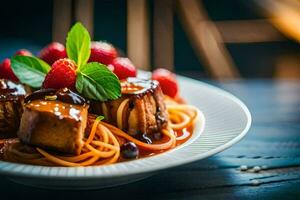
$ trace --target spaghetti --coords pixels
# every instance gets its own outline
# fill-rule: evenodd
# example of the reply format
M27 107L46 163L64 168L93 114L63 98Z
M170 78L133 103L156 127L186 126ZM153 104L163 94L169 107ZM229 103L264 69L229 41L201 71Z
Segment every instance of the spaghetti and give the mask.
M45 150L41 148L34 148L24 145L17 140L11 141L12 145L3 144L5 150L3 155L4 159L9 161L25 163L37 165L63 166L68 167L72 167L98 165L107 165L120 161L120 147L122 142L127 141L135 143L142 151L153 153L154 152L162 152L173 148L180 143L177 141L186 141L190 136L187 130L192 128L199 114L199 111L196 107L184 104L180 104L170 98L165 100L169 118L169 122L167 127L161 131L164 139L161 141L151 144L143 142L129 135L120 129L108 123L101 121L101 118L96 118L91 114L88 119L90 128L90 132L84 140L84 144L79 155L62 155ZM124 101L120 106L118 114L118 124L121 124L122 114L123 107L129 102Z

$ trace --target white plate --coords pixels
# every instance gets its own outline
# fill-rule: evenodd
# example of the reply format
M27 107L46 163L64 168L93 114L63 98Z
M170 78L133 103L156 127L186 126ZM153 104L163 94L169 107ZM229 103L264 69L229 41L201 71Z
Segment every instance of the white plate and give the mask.
M196 106L202 111L205 118L201 115L191 139L182 145L170 151L152 157L104 166L80 167L66 168L68 167L52 167L36 166L12 163L0 161L0 173L12 180L19 183L40 187L63 189L83 189L100 188L123 184L135 181L147 177L160 170L181 165L206 158L224 150L240 140L247 132L250 127L251 121L251 116L249 111L245 105L238 99L232 95L220 89L201 82L179 76L178 78L180 83L182 96L191 104Z

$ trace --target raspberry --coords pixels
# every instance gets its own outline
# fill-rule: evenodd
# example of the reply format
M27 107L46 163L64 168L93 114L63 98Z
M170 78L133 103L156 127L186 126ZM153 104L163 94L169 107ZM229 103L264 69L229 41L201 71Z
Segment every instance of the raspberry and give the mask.
M53 42L44 48L40 51L39 57L46 62L51 65L57 60L68 57L67 56L66 51L64 45L61 44L57 42Z
M43 88L49 88L60 89L66 87L71 89L75 89L76 75L76 67L77 69L75 62L69 59L65 58L64 59L60 59L55 62L52 66L51 70L47 74L43 83Z
M116 57L108 67L109 68L117 75L120 80L122 79L126 79L128 77L136 77L137 73L136 69L132 62L127 58L121 57Z
M25 49L21 49L17 51L14 55L16 56L17 55L28 56L32 56L32 53L29 51Z
M165 94L173 98L177 96L179 90L178 85L175 74L165 69L159 68L154 71L152 75L152 79L158 81L163 92Z
M105 42L92 42L91 47L91 54L89 60L89 62L98 62L107 65L111 63L117 56L117 52L115 48L110 44Z
M12 70L11 65L10 59L9 58L5 58L7 59L4 59L2 63L0 65L0 78L2 78L10 80L17 82L20 80L17 78Z

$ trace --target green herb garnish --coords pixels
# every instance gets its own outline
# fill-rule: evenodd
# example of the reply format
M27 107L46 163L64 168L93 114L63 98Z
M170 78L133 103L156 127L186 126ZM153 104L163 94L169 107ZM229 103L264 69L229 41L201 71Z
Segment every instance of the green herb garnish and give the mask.
M41 87L43 82L46 75L49 71L51 67L45 62L42 60L36 57L27 56L23 56L17 55L19 56L16 56L11 59L11 63L12 69L15 75L18 77L21 82L34 88L39 88Z
M82 67L77 70L76 89L86 97L90 99L104 101L111 99L118 99L121 95L121 88L119 80L116 75L109 70L105 65L96 62L92 62L82 66Z
M82 24L78 22L71 29L68 34L66 41L66 47L68 58L74 60L78 67L79 69L82 65L86 64L90 56L90 51L91 41L90 36L88 32Z
M112 72L104 65L96 62L88 63L87 62L90 56L90 49L91 41L89 33L81 23L76 23L69 32L66 41L66 49L68 58L75 61L77 65L77 70L76 87L77 91L87 98L94 100L104 101L118 99L121 95L121 89L120 82L116 75ZM11 60L12 64L12 69L21 82L35 88L41 87L46 75L51 68L47 63L35 57L25 56L16 56Z

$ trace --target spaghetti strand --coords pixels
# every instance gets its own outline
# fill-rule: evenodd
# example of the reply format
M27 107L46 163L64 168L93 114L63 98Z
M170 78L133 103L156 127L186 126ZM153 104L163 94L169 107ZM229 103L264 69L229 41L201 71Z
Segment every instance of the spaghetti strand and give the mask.
M169 117L169 121L167 126L160 131L164 137L163 142L151 144L145 143L129 135L120 129L122 126L122 115L124 108L128 102L126 100L121 103L123 105L118 110L118 128L108 123L101 121L101 118L96 118L92 115L88 116L88 124L90 132L87 137L83 139L84 142L79 155L64 155L47 152L47 151L41 148L31 148L15 141L14 145L8 145L5 156L6 159L15 162L20 162L38 165L50 165L70 167L74 167L96 165L106 165L118 162L121 154L120 149L120 143L122 144L128 141L135 143L139 148L148 152L162 152L173 148L181 142L189 138L191 134L187 132L187 129L193 126L199 115L199 111L196 107L184 104L179 104L171 98L165 100L167 110ZM4 148L6 145L4 140L0 140L0 145ZM106 110L106 115L110 114Z

